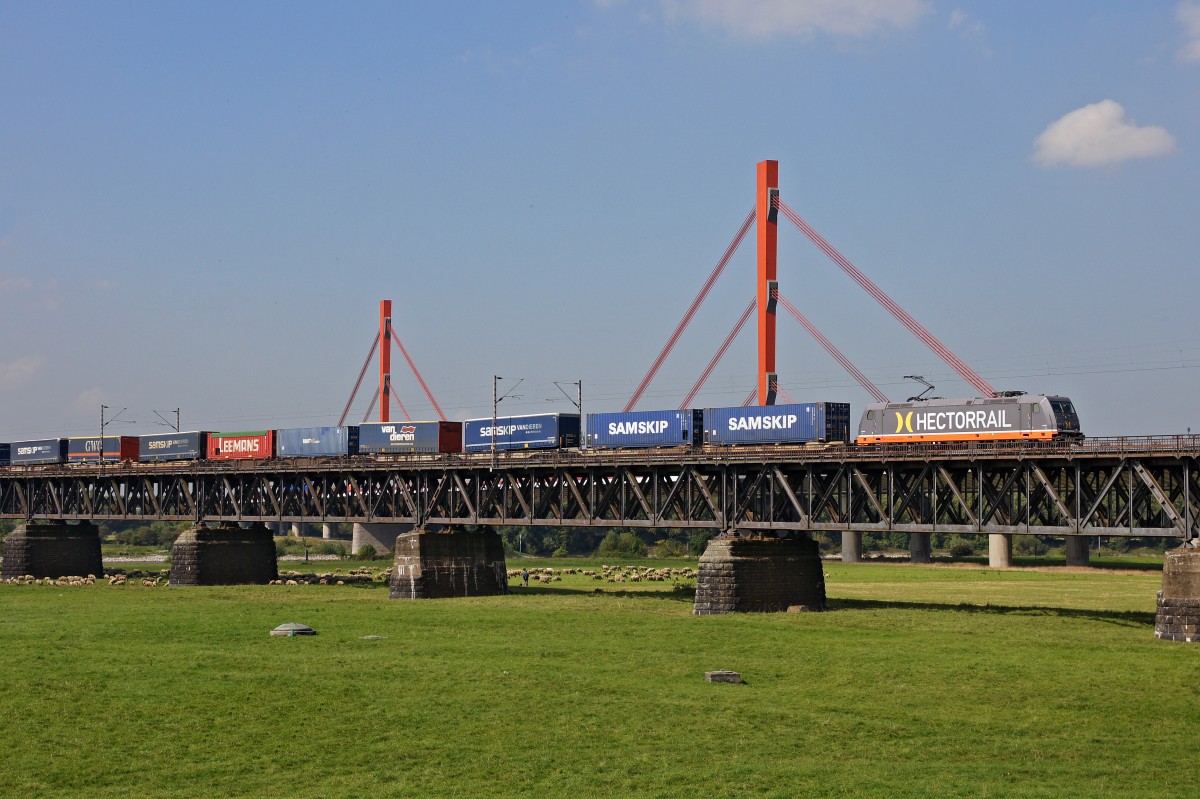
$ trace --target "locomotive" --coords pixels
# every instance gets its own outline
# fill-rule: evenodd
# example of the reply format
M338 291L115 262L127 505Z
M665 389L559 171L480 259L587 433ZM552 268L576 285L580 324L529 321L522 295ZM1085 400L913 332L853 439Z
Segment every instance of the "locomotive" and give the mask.
M932 399L893 403L877 403L866 406L855 441L859 446L891 443L1083 439L1079 419L1072 402L1067 396L1021 395L971 399Z

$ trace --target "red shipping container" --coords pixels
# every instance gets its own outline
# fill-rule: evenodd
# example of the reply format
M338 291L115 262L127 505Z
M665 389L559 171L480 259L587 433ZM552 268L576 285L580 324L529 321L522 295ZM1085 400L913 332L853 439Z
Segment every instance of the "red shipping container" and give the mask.
M230 433L210 433L208 440L207 455L209 459L219 460L242 459L262 459L273 458L275 454L275 436L273 430Z
M99 462L101 447L103 450L103 462L138 461L139 455L138 438L129 436L106 436L102 438L97 437L68 437L68 463L78 463Z

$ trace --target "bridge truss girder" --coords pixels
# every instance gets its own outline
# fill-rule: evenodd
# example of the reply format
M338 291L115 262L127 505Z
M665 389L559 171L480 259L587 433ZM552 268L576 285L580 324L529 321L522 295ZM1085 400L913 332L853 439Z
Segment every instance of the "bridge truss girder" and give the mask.
M920 533L1013 533L1195 537L1200 503L1197 457L1151 453L1104 457L1003 457L871 459L851 450L845 456L706 458L605 463L596 458L566 458L553 455L505 459L494 469L481 459L459 457L410 463L330 462L274 468L198 465L191 468L130 465L98 471L94 466L0 472L0 516L23 518L151 520L303 521L425 524L680 527L747 530L782 535L809 531L890 531Z

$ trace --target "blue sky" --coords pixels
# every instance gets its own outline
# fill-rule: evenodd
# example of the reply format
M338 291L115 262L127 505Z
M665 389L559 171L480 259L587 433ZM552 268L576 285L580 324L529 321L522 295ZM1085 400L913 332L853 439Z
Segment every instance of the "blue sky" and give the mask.
M396 328L450 418L490 415L491 375L523 380L502 411L572 410L553 382L583 380L585 411L620 410L752 206L756 161L779 160L782 199L995 387L1071 395L1090 435L1162 434L1200 428L1200 330L1195 323L1200 207L1200 2L943 2L919 0L563 0L510 3L3 3L0 15L0 441L94 432L101 403L125 410L123 433L159 432L155 413L182 409L184 427L219 430L335 424L373 337L379 299L393 299ZM915 393L901 376L923 373L948 397L972 391L785 222L780 231L780 289L893 399ZM753 240L744 244L639 408L676 407L754 293ZM869 398L790 318L780 315L779 371L784 388L799 401L850 401L856 414ZM736 405L754 384L754 332L744 332L695 404ZM414 417L431 418L433 411L396 357L396 385Z

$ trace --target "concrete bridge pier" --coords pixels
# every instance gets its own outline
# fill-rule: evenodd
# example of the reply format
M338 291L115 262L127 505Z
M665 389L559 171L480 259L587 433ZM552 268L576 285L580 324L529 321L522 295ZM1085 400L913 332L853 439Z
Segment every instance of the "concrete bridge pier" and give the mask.
M333 525L331 524L325 523L321 525L322 533L322 539L326 540L330 540L334 538L333 529Z
M1090 565L1090 551L1088 545L1089 541L1086 536L1067 536L1065 539L1065 557L1067 566L1081 566L1085 567Z
M735 533L725 533L710 541L699 562L694 613L698 615L723 614L733 612L778 612L796 606L815 611L826 608L825 582L817 542L806 535L792 538L755 538L741 537Z
M257 523L246 529L233 523L223 523L215 528L201 522L179 535L172 547L171 555L170 586L232 585L237 584L265 584L278 578L278 567L272 532L265 524Z
M909 537L909 543L910 559L911 563L926 564L932 563L931 535L924 533L911 533Z
M989 534L989 568L1010 568L1012 564L1012 534L996 534Z
M507 571L503 544L499 535L490 526L472 530L451 527L438 531L413 529L396 537L390 595L391 599L424 599L475 596L490 596L508 593Z
M74 525L61 520L31 520L13 530L5 540L2 579L31 575L38 578L72 576L103 575L103 567L99 531L96 525L88 520Z
M1166 553L1164 559L1162 591L1158 591L1154 638L1185 642L1200 642L1200 548L1187 544Z
M841 559L843 563L859 563L862 559L862 533L855 531L843 531L841 535L842 543L842 554Z

